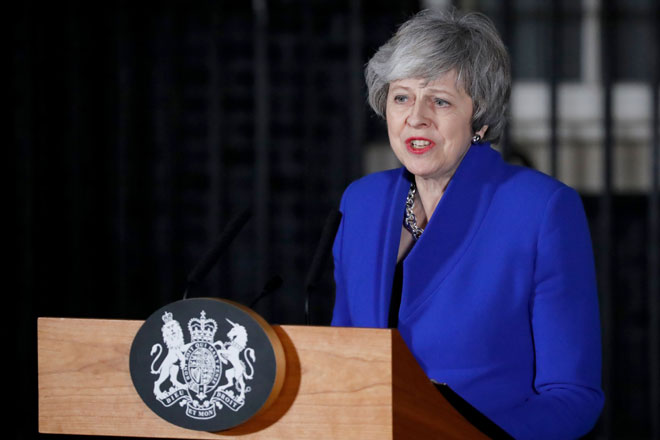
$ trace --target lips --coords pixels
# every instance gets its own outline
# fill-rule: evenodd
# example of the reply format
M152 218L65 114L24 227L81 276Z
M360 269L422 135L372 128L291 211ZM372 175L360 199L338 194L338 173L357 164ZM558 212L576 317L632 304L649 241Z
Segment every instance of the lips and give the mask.
M408 151L414 154L423 154L428 151L435 146L434 142L426 138L414 137L406 139L405 143Z

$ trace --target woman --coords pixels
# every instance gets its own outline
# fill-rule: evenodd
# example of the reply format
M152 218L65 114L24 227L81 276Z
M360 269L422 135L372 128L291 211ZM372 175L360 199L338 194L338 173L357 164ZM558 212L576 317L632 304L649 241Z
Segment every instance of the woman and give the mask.
M365 70L371 107L386 119L391 147L404 168L370 175L351 184L342 198L343 219L334 244L336 291L333 326L397 327L407 344L430 378L446 384L516 438L547 439L575 438L591 430L604 404L600 383L600 331L592 252L587 223L579 196L572 189L539 172L506 164L489 143L498 141L502 133L511 84L507 51L490 21L480 14L443 13L424 11L411 19L373 56Z

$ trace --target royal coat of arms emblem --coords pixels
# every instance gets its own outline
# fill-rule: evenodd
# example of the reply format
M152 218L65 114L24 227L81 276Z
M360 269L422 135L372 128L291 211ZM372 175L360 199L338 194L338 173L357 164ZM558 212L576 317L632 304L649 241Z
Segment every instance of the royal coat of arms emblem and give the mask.
M209 419L215 417L217 411L225 407L232 411L237 411L245 404L246 395L252 390L246 383L254 378L255 350L247 346L248 335L244 326L225 319L231 327L227 333L227 341L214 340L219 325L214 319L206 317L205 311L201 311L199 318L191 318L187 325L191 340L186 344L181 326L171 313L166 311L163 315L162 336L166 348L160 343L154 344L151 349L152 362L151 373L157 376L153 388L154 396L167 408L177 403L181 406L186 406L186 415L196 419Z
M192 298L168 304L153 312L137 332L131 347L130 360L131 377L136 390L146 405L161 418L184 428L212 432L229 429L243 423L270 406L277 396L284 380L285 360L283 348L274 330L258 315L250 309L229 301L209 298Z

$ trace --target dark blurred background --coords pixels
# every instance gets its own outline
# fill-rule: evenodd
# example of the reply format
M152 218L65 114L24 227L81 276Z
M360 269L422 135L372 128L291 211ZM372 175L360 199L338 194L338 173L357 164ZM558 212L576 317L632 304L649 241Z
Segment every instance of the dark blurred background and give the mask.
M313 1L295 0L201 1L187 2L21 2L7 18L12 23L10 48L10 181L15 181L10 213L10 321L15 354L7 378L17 385L13 426L19 439L37 437L36 320L38 316L144 319L162 305L182 298L187 274L229 220L248 204L255 214L203 285L192 291L193 296L219 296L248 304L274 274L284 278L284 287L255 307L271 323L300 324L304 322L304 280L326 217L349 182L369 172L396 165L389 151L384 124L367 109L362 69L367 60L404 20L420 9L452 6L484 12L494 20L512 55L514 78L510 123L500 149L507 159L552 174L580 191L590 222L598 271L603 330L606 407L590 438L660 439L659 238L659 8L657 0L599 0ZM329 325L334 296L330 261L324 278L312 296L311 319L315 325Z

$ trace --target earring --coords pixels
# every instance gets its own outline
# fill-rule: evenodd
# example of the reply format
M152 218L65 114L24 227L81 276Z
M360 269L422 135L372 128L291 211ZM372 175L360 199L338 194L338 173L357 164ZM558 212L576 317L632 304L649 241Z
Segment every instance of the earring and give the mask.
M481 136L479 134L475 134L472 139L472 143L475 144L480 143L481 139Z

